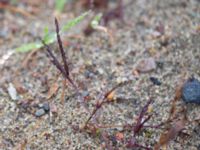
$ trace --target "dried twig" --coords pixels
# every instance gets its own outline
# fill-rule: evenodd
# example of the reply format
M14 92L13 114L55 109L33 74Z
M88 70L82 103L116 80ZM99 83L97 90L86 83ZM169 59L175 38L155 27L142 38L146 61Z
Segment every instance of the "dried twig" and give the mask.
M173 99L172 98L172 102L169 115L168 120L172 119L174 116L177 110L176 111L177 107L176 106L178 101L180 100L182 92L182 89L185 81L184 80L178 85L177 86L175 91L175 95Z
M154 147L155 150L159 150L161 146L167 145L168 143L176 137L177 137L178 134L182 132L181 131L185 128L187 121L186 111L182 113L184 114L182 115L184 115L182 119L181 117L181 119L177 121L177 120L172 123L170 128L167 132L163 132L160 137L159 141Z
M152 115L148 115L144 120L144 117L147 111L149 106L153 101L151 98L147 103L142 109L137 120L136 124L133 128L132 130L134 135L138 134L141 129L143 128L145 123L150 119Z
M65 79L67 79L77 92L78 92L78 88L77 87L73 81L70 76L68 64L67 62L65 53L63 47L59 32L59 27L57 19L55 17L55 23L57 36L57 40L59 45L59 50L60 50L63 63L63 66L54 55L51 50L49 46L42 40L42 42L44 45L47 51L47 56L50 60L56 67L61 73Z
M29 18L33 18L34 16L28 12L20 8L15 7L8 4L4 4L0 3L0 9L6 9L12 12L21 14L22 15Z
M88 119L87 119L85 123L84 128L86 128L89 122L100 108L106 103L111 102L109 101L108 100L109 95L113 93L116 89L130 82L131 81L125 81L127 82L123 82L118 84L112 88L112 89L105 93L102 99L102 100L97 102L96 105Z
M67 61L65 53L63 47L59 32L59 28L58 21L55 17L55 24L56 28L57 38L58 43L60 52L61 52L61 56L63 61L65 72L66 76L69 76L69 70Z
M133 134L129 141L128 140L127 147L130 148L142 148L148 150L149 150L151 149L147 147L139 144L137 142L136 135L140 133L138 132L140 132L142 128L147 128L143 125L152 117L152 114L148 115L145 119L144 117L147 112L149 106L153 101L151 98L142 109L137 120L136 124L135 124L131 126Z

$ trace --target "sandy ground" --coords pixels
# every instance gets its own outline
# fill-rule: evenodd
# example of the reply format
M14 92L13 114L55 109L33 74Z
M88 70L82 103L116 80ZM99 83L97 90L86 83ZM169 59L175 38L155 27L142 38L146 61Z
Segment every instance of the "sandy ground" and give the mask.
M171 105L171 101L175 94L175 88L182 80L193 76L200 80L200 2L197 0L155 0L151 1L145 0L136 0L133 4L128 6L124 11L125 19L127 25L121 24L117 20L111 22L108 28L112 33L114 40L111 45L108 34L97 32L88 37L84 37L79 31L85 27L86 20L81 24L74 28L69 33L72 35L77 34L72 38L64 37L65 49L68 55L72 77L79 86L81 94L89 93L87 104L88 109L92 111L98 97L102 93L111 88L118 83L125 80L133 80L130 84L118 89L115 96L121 98L120 102L115 102L105 105L100 111L97 122L102 125L122 125L133 122L142 106L144 106L150 97L154 99L153 108L154 113L153 118L148 121L147 125L156 125L167 119ZM97 136L93 136L85 132L74 131L74 127L83 125L89 114L79 102L79 97L75 95L72 87L69 85L65 91L65 100L63 105L60 100L62 88L62 77L57 78L58 71L49 61L44 52L44 49L40 49L32 55L28 62L24 61L31 53L14 53L0 68L0 149L71 149L103 149L104 141ZM44 11L45 6L41 5L34 18L29 18L14 14L8 11L0 12L1 22L1 30L6 32L6 36L0 37L0 58L18 46L29 41L34 41L35 37L41 35L41 32L45 25L49 26L54 31L52 7L50 3ZM185 139L178 137L169 143L167 148L171 150L200 150L200 129L199 124L187 124L185 131L189 136ZM143 145L153 148L163 130L159 129L149 129L142 132L138 137L138 141ZM141 59L145 59L151 57L156 61L156 67L153 71L146 73L134 74L134 70ZM186 107L189 120L199 119L200 109L200 105L190 104L184 104L181 99L177 107ZM41 117L35 117L35 111L39 110L38 105L48 101L53 106L57 108L57 114L47 113ZM15 101L11 99L7 92L9 83L23 87L28 91L24 94L18 94L19 99ZM121 131L126 138L130 137L131 132L122 131L122 128L114 128L100 129L112 136ZM66 11L59 19L61 25L70 19L77 15L70 11ZM47 98L49 88L56 83L60 86L58 93L50 99ZM157 77L161 82L161 86L156 86L150 81L149 77ZM123 142L117 141L114 146L117 149L127 149ZM162 36L155 28L163 24L165 31ZM56 44L52 44L51 47L57 55L59 55ZM18 103L29 100L29 105L24 107Z

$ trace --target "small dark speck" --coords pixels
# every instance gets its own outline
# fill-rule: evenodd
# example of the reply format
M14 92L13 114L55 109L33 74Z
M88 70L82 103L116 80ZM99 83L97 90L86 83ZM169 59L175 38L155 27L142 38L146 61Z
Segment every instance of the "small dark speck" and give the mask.
M163 69L164 67L164 62L160 61L156 61L156 64L158 68Z
M155 77L151 77L149 78L151 82L155 85L156 85L160 86L161 84L161 82Z
M44 108L45 112L48 112L50 109L48 101L47 103L46 101L43 105L43 110Z

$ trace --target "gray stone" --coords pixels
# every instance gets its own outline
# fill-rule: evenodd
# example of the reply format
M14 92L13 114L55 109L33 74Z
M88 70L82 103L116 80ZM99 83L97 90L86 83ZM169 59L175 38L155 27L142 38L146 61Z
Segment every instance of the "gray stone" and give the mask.
M43 104L43 108L47 113L50 109L49 104L50 103L46 102L44 103Z
M136 69L140 72L143 73L147 73L152 71L156 69L156 63L154 58L150 57L149 58L143 59L141 59L137 65Z
M82 94L83 97L85 97L89 95L89 92L87 91L83 91Z
M35 116L38 117L40 117L44 115L45 114L45 110L41 108L42 109L38 109L35 113Z

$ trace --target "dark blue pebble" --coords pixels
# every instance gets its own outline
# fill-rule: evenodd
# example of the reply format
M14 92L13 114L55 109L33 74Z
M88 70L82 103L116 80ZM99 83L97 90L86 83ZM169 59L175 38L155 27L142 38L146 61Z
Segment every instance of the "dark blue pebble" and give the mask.
M192 78L194 79L190 79L184 84L182 92L182 96L183 100L187 103L195 103L200 104L200 82L196 79Z
M154 77L150 77L150 81L155 85L159 85L157 86L161 85L161 83L158 79Z

